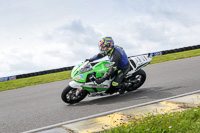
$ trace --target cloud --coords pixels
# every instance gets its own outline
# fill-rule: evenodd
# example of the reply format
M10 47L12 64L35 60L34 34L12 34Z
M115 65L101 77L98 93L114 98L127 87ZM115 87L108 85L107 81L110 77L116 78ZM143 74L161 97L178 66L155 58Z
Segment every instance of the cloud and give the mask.
M51 0L48 1L45 0L41 1L27 1L13 2L5 1L0 4L1 10L0 15L2 19L0 22L0 63L0 77L51 69L74 65L98 53L98 42L102 37L109 36L113 37L115 44L121 46L125 49L128 56L169 49L199 44L200 25L199 6L200 2L198 0L186 1L181 2L177 0L170 0L166 1L160 0L154 0L150 1L146 0L126 0L122 1L118 0L113 0L109 1L103 0L98 2L89 0L85 2L59 0L55 2Z
M151 3L146 2L136 3L134 6L134 2L130 2L129 5L126 5L127 9L126 20L122 14L118 18L119 21L117 21L112 25L101 24L98 28L104 30L102 34L111 34L115 39L116 44L123 45L127 51L128 55L139 54L163 50L170 49L192 45L198 44L200 40L198 36L200 28L199 17L192 14L186 13L183 8L176 5L176 2L173 7L169 6L170 4L166 4L159 1L155 1Z
M26 51L21 51L20 49L8 47L8 48L1 51L0 54L0 59L1 63L0 68L0 75L8 76L10 75L14 75L16 73L20 73L29 72L33 70L33 68L37 70L39 70L35 68L38 67L32 62L33 56L32 54Z
M93 56L99 52L97 46L99 38L101 34L94 30L94 28L88 25L82 23L81 19L75 19L63 25L44 33L39 35L39 44L34 41L30 43L32 44L25 45L25 42L21 43L21 47L16 46L14 47L5 47L1 49L2 53L0 55L1 59L4 63L4 65L1 65L0 69L5 71L1 71L1 75L9 76L10 75L26 73L51 69L59 68L74 65L83 61L87 58ZM23 48L23 50L20 49Z
M48 38L49 40L47 41L52 42L53 42L52 45L55 45L60 43L56 49L57 49L57 55L60 56L62 55L62 59L63 58L70 60L82 60L88 57L88 58L94 54L97 54L98 50L98 40L100 40L101 33L97 32L94 28L88 25L84 24L83 23L80 19L76 19L74 20L73 20L64 25L52 30L51 32L45 33L43 37L46 39ZM63 48L61 49L59 48L60 46L61 44ZM96 49L96 52L94 50ZM72 54L67 54L70 53Z

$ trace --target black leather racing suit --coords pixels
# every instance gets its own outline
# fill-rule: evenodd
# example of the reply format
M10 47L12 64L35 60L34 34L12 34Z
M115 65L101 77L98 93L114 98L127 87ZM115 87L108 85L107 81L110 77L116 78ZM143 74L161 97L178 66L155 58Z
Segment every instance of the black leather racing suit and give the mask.
M107 79L111 76L116 75L115 79L112 82L112 86L116 87L116 88L120 87L120 83L121 83L125 76L129 71L130 70L130 66L127 55L126 54L122 47L117 46L116 45L110 55L108 55L110 61L112 65L110 67L106 74L102 77L103 79L103 81ZM104 55L100 53L94 56L94 57L89 60L92 61L105 57L105 55Z

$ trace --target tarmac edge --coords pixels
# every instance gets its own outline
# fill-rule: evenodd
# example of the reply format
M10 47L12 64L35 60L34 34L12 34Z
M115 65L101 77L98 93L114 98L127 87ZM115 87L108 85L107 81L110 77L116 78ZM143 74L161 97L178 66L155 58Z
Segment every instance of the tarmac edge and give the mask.
M130 120L142 118L140 117L145 113L154 113L156 116L156 113L163 113L167 111L169 112L182 111L189 108L195 107L200 105L200 94L196 94L196 93L200 93L200 90L192 92L183 94L171 97L157 100L154 101L141 104L128 107L115 110L94 115L74 120L56 124L24 132L22 133L93 133L102 131L119 126L123 124L127 124L131 121Z

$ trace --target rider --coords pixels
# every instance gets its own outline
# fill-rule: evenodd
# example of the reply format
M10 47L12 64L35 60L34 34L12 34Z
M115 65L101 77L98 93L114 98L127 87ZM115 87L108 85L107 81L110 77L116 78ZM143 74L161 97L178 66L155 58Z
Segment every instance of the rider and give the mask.
M123 94L125 91L125 85L122 83L121 83L125 76L128 72L130 70L130 66L127 55L126 54L122 47L121 47L114 45L114 42L112 38L110 37L105 37L101 39L98 44L100 51L100 53L89 59L86 59L86 61L90 61L91 62L98 59L105 57L107 54L108 56L110 61L112 65L111 65L109 69L104 75L104 76L98 79L96 79L96 83L99 84L103 83L104 81L115 74L116 74L116 76L113 81L112 80L111 87L105 92L110 94L114 93L115 89L115 88L120 89L120 94Z

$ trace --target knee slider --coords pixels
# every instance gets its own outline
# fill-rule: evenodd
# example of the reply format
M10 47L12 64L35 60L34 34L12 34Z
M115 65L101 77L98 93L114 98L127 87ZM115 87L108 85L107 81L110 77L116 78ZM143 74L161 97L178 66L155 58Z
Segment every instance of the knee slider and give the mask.
M113 81L112 84L112 86L116 87L117 85L118 87L119 83Z

